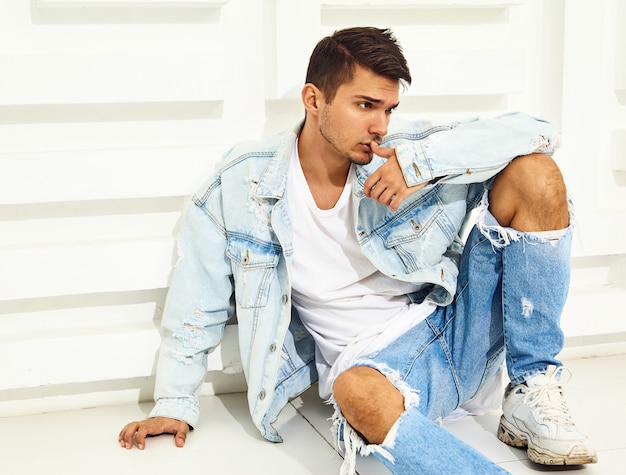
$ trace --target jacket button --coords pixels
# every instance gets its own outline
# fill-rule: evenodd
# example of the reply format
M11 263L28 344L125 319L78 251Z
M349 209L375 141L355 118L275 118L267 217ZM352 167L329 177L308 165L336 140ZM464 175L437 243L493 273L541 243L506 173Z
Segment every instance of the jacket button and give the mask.
M259 400L264 400L265 398L265 392L263 391L261 391L258 396Z
M281 300L283 304L287 304L288 300L288 295L285 294L283 295Z
M415 221L416 220L411 220L412 228L413 232L419 232L422 228L421 224Z
M273 353L274 352L276 351L276 345L273 343L272 343L269 348L269 351Z

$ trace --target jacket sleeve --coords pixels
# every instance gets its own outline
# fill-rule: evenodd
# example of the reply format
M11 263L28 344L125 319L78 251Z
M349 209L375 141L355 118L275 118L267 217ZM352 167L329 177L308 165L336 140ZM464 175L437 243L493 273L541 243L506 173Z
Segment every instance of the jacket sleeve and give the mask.
M452 124L448 127L434 128L432 133L397 134L386 146L394 147L408 187L435 180L439 182L454 183L475 183L484 181L495 175L516 157L532 153L544 153L550 155L559 147L560 136L554 127L546 121L520 113L509 113L494 118L484 119L472 119ZM410 125L406 123L400 127L408 131Z
M199 415L198 395L206 373L208 352L219 344L222 338L225 324L233 312L232 299L231 267L226 256L226 237L222 220L219 178L215 177L193 199L185 215L178 238L178 256L167 298L161 326L161 343L154 396L156 405L148 417L163 416L185 421L192 427L196 425Z

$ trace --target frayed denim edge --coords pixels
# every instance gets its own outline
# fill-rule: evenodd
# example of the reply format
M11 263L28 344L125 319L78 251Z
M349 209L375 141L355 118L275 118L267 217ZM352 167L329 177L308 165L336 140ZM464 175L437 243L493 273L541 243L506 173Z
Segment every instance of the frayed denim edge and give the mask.
M488 196L489 190L485 190L481 203L477 208L476 225L481 232L490 242L493 248L504 248L512 242L516 242L523 238L523 241L527 244L535 244L538 242L551 242L536 235L535 236L535 242L529 241L528 237L534 235L531 233L519 231L513 228L507 227L500 225L494 216L490 213ZM572 200L568 199L569 220L570 220L569 228L573 227L573 223L575 218ZM492 236L491 231L497 234L497 239Z
M381 445L366 443L359 433L350 426L343 416L340 409L333 396L326 403L334 406L334 412L331 418L334 438L337 452L341 451L341 443L343 442L344 461L341 467L340 475L354 475L356 471L356 458L357 452L364 457L375 453L394 464L394 458L384 446L393 448L398 422L394 424ZM387 377L392 384L400 391L404 398L404 411L419 405L420 398L419 393L406 383L400 376L399 371L391 369L388 365L368 360L358 360L350 367L359 366L366 366L375 369Z

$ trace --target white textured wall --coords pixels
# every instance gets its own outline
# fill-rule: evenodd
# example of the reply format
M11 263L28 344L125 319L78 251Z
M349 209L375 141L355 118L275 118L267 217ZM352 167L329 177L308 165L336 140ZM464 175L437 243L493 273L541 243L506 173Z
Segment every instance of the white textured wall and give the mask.
M157 0L1 0L0 5L0 416L151 398L160 319L174 257L176 229L188 197L199 186L225 149L239 140L264 137L291 125L303 116L298 97L310 51L320 37L342 27L358 25L390 26L403 44L415 82L402 98L399 114L445 118L495 114L518 109L550 119L563 130L564 145L558 157L577 205L578 229L574 252L571 297L563 319L569 347L591 355L600 343L623 346L626 336L623 302L626 295L626 32L626 0L552 0L548 1L444 0L435 1ZM242 375L227 375L237 371L236 337L229 331L228 344L214 355L206 392L242 390Z

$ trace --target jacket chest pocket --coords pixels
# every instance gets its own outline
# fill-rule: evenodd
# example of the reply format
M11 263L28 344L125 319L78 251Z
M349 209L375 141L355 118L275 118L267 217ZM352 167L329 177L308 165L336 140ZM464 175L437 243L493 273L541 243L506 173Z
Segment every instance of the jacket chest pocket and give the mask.
M444 231L445 225L442 221L444 215L441 211L437 211L427 219L423 216L409 220L390 234L385 242L385 246L389 249L393 249L399 260L403 263L405 271L410 273L437 264L445 252L451 237Z
M410 213L396 219L381 232L385 248L393 250L397 258L401 262L405 272L410 273L438 264L446 252L456 233L456 229L449 219L435 192L430 194L425 197L423 202ZM460 202L463 207L465 202Z
M235 288L235 297L237 304L243 308L263 307L267 305L269 293L275 270L279 260L279 252L274 245L262 244L244 239L230 239L227 250L227 254L232 264Z

